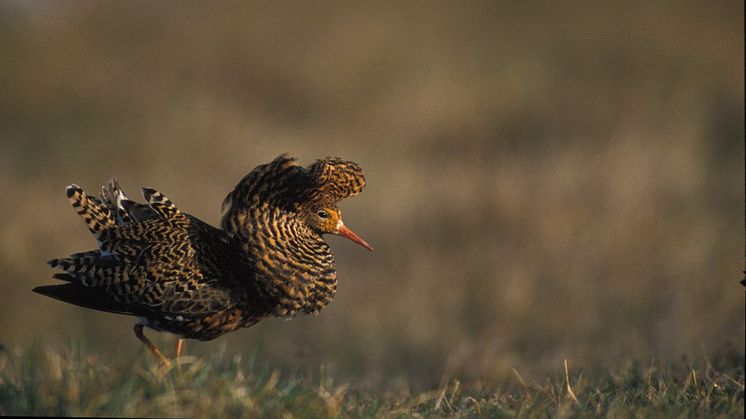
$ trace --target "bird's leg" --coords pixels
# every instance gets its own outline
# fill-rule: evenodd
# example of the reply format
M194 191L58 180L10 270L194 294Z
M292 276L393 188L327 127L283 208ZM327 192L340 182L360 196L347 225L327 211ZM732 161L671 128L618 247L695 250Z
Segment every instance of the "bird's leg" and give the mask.
M143 330L143 324L134 324L134 330L135 334L139 340L143 342L147 347L161 362L164 366L169 367L171 366L171 363L153 343L144 335Z
M177 337L176 346L176 359L178 363L178 361L183 348L184 339L181 337Z

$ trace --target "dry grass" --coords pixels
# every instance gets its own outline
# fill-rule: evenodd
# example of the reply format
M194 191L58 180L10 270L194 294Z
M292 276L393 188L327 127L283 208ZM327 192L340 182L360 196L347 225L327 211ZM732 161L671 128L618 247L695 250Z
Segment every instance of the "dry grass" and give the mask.
M740 360L733 359L718 370L705 357L694 365L684 361L672 364L653 360L646 365L631 363L617 370L594 367L568 369L565 361L564 374L527 384L516 370L516 379L493 385L484 382L462 383L457 378L447 378L436 390L417 392L404 386L379 389L336 382L324 368L287 374L257 364L255 357L245 361L239 355L227 360L222 350L208 358L185 357L179 366L166 369L157 365L150 359L108 360L67 348L61 351L34 346L28 352L0 353L0 414L154 417L419 417L427 416L474 417L742 417L744 405L744 372Z

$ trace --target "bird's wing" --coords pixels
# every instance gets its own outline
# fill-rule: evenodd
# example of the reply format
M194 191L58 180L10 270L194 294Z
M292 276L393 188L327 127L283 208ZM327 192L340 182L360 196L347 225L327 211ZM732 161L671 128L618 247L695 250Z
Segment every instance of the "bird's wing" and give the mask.
M63 269L65 279L100 291L131 308L132 312L148 311L166 315L190 317L206 315L235 306L239 302L231 285L230 247L224 233L180 211L164 195L153 189L142 189L147 205L133 203L125 198L118 199L116 193L104 194L104 201L87 198L80 188L74 195L80 198L72 204L86 221L89 213L109 215L109 219L98 217L100 227L95 232L100 245L99 250L71 255L67 258L50 260L50 266ZM111 206L122 210L121 215L112 210ZM83 306L82 302L68 301ZM118 214L115 220L110 214Z

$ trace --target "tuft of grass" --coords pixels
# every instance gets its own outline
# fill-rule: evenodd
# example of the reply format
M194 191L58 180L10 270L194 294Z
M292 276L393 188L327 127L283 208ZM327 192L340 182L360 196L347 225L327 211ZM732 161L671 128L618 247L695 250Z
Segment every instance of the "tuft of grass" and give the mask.
M204 358L185 356L177 366L164 368L146 356L128 359L83 353L73 346L57 349L36 344L27 349L0 350L0 415L215 417L419 417L428 416L507 417L649 417L653 416L690 417L742 417L744 406L744 370L740 361L716 368L706 359L695 367L685 361L673 364L653 360L646 367L635 361L616 371L599 365L573 369L565 362L556 375L539 382L524 379L518 371L513 370L515 379L494 386L484 383L463 383L456 379L447 380L442 387L419 393L398 387L371 389L362 384L335 382L323 366L317 371L287 373L265 366L258 368L254 359L244 360L240 355L226 360L223 350Z

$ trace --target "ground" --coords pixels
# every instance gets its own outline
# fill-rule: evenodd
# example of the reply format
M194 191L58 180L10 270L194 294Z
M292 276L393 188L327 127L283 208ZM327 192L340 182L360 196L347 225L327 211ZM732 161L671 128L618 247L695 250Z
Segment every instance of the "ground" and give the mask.
M321 367L314 371L281 372L267 365L259 366L257 359L227 358L220 352L204 358L185 356L178 367L164 368L144 353L125 358L105 357L101 354L83 353L73 346L60 349L36 344L27 349L3 348L0 357L0 415L225 417L603 417L742 417L744 409L744 372L742 358L733 357L711 360L706 357L690 362L684 359L671 363L655 359L644 362L628 362L624 367L613 369L598 365L581 367L559 366L555 374L539 382L524 379L518 370L511 370L509 380L494 383L480 382L462 383L456 378L447 378L441 387L418 392L399 382L387 388L366 386L362 383L338 383Z

